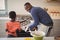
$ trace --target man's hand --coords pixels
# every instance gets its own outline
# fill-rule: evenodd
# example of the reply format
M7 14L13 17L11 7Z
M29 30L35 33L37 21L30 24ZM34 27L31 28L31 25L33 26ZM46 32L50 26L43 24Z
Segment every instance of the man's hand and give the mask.
M34 27L30 30L33 31L38 30L38 27Z

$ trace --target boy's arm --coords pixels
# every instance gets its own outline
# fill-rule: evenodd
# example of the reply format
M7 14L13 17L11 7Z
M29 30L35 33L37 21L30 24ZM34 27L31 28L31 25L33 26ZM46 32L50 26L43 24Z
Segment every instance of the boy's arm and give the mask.
M26 21L26 20L22 21L19 23L22 23Z
M18 30L21 31L21 29L22 31L21 26L19 21L18 23L19 27L18 25Z
M22 23L26 21L27 20L22 20L24 21L16 21Z
M5 30L7 33L8 29L8 24L6 22L6 28Z

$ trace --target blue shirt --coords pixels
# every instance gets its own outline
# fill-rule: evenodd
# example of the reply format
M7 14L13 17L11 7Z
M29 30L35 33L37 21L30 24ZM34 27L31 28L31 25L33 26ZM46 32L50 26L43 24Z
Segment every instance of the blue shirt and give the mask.
M29 26L30 28L31 29L35 27L37 27L38 24L41 23L48 26L53 25L53 23L51 18L46 11L39 7L32 7L29 11L31 14L34 21L34 23Z

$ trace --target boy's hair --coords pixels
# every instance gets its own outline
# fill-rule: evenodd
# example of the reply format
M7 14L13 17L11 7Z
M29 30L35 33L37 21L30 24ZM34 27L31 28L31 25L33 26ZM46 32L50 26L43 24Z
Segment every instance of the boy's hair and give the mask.
M28 5L32 5L28 2L27 1L24 5L24 6Z
M14 11L10 11L9 14L9 18L14 19L12 18L16 18L16 12Z

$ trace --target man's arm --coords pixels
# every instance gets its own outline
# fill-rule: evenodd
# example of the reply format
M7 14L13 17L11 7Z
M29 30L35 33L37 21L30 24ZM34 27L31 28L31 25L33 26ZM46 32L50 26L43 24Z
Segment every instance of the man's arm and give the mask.
M34 21L33 24L32 23L29 27L31 31L35 26L36 28L39 23L39 20L38 13L34 10L32 10L31 14Z

